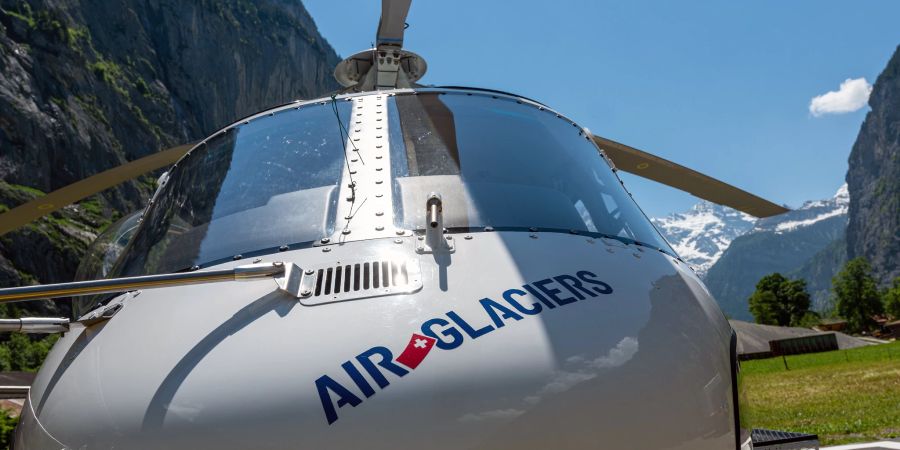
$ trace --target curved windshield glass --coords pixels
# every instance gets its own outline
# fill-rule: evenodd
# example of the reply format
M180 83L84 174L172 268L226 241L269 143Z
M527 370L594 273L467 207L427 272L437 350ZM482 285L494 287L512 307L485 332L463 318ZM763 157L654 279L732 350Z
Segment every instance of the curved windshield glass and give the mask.
M337 191L344 163L344 141L341 128L348 123L350 112L349 101L312 105L282 111L237 126L208 140L206 145L194 150L171 171L167 184L146 212L144 219L116 267L117 276L173 272L247 252L316 240L333 232Z
M139 225L141 217L141 212L137 211L126 216L111 225L92 242L82 258L76 271L75 280L79 281L106 278L111 272L116 261L120 256Z
M483 227L577 231L624 238L672 251L635 204L594 145L576 126L566 119L534 105L499 96L454 91L394 95L388 100L388 127L395 225L404 229L423 228L426 197L435 191L443 198L444 225L449 228ZM367 135L366 117L351 117L351 101L317 103L274 112L221 132L190 153L171 170L166 186L159 191L112 270L102 269L107 277L173 272L253 253L274 251L283 245L298 247L335 234L342 177L348 177L344 151L348 132ZM364 184L355 188L363 198L368 194Z
M457 92L396 95L390 106L390 141L395 182L396 214L397 225L404 228L423 228L426 198L432 191L442 195L444 227L507 227L573 230L618 236L670 251L669 247L624 189L593 143L572 123L552 112L510 99Z
M116 262L133 236L140 223L141 212L137 211L122 218L110 226L93 241L82 258L76 271L75 280L77 281L101 279L110 276ZM94 308L110 297L109 295L91 295L85 296L73 297L73 317L77 318Z

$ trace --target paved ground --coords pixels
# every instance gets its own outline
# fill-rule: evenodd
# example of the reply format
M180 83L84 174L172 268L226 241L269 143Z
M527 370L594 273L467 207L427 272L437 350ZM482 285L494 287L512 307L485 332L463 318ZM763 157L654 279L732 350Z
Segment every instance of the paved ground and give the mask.
M2 399L0 402L0 409L7 411L10 416L15 417L19 415L23 406L25 399Z
M877 442L861 444L852 444L829 447L822 447L822 450L892 450L896 449L900 450L900 442L896 441L880 441L882 442Z

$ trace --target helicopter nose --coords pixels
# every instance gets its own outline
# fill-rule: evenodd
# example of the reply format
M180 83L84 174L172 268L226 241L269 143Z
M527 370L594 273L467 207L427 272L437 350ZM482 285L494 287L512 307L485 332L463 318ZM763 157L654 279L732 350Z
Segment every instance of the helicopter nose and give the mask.
M147 448L323 448L585 448L604 443L613 448L715 449L734 443L727 324L699 283L683 264L662 253L637 250L634 246L609 244L568 233L520 233L497 231L454 240L454 252L444 259L415 251L416 239L406 247L391 240L336 245L328 253L316 248L278 252L278 258L317 273L319 267L353 266L353 261L394 251L416 258L421 288L395 295L363 296L345 302L331 290L297 299L280 292L274 282L180 286L139 293L108 321L88 327L75 323L50 354L33 387L34 425L68 446ZM332 274L332 286L345 285Z

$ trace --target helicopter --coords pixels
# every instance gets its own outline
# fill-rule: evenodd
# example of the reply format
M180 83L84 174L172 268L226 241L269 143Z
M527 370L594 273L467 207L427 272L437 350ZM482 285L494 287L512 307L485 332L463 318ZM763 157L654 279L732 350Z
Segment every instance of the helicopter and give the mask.
M78 271L81 281L0 289L0 302L71 297L75 318L19 318L0 321L2 331L63 332L29 388L12 448L524 448L609 448L734 449L765 448L742 418L737 337L702 281L659 234L625 188L617 171L631 173L762 218L787 212L786 208L683 166L593 133L547 105L515 94L479 88L418 85L427 68L425 59L402 46L410 0L383 0L375 46L344 59L334 70L342 89L329 97L291 102L234 122L198 143L165 150L105 171L0 214L0 234L144 173L167 167L146 208L111 225L93 244Z

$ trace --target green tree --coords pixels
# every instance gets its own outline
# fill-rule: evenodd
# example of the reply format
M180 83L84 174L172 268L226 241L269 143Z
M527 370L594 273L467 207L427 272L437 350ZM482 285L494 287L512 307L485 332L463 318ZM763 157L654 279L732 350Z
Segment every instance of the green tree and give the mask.
M756 290L749 299L749 307L757 323L782 326L797 325L802 323L809 312L810 302L810 297L806 290L806 284L804 280L789 280L777 272L763 277L757 284Z
M55 334L33 338L29 335L18 333L10 333L8 336L8 341L0 343L0 370L5 371L28 371L33 372L38 370L55 342L60 336Z
M820 324L822 319L820 315L813 311L809 311L797 322L791 325L796 326L807 328L812 328Z
M15 427L18 422L19 418L18 416L12 416L9 411L0 408L0 448L9 448L11 442Z
M882 294L882 300L884 305L884 309L887 314L895 319L900 319L900 277L898 277L893 280L892 286Z
M873 316L883 312L883 307L875 280L871 274L871 268L868 262L862 257L857 257L847 262L843 268L832 280L832 291L836 301L837 313L847 321L849 331L858 333L871 330L876 324Z

